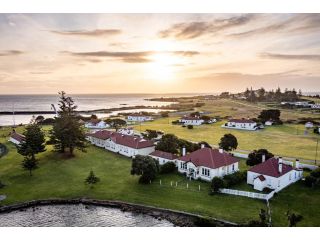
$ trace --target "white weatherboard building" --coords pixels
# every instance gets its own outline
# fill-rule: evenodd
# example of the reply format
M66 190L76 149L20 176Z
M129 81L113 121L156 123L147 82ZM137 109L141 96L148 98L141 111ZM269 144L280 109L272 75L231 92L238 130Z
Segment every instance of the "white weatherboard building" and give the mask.
M284 163L282 159L271 158L249 169L247 173L247 184L253 185L254 189L261 191L265 188L269 188L278 191L295 182L302 178L303 170L299 166L299 160L296 161L296 166L295 168L291 165L287 163Z
M94 133L87 134L87 139L93 144L99 147L101 147L113 152L129 157L132 157L136 155L144 155L144 156L148 155L156 149L153 142L149 140L146 140L142 138L123 134L115 132L105 130L101 130Z
M207 181L211 181L215 177L222 177L226 175L231 174L239 170L238 164L239 160L231 155L225 152L221 149L215 149L207 148L202 145L202 148L189 154L185 154L185 148L183 148L183 152L182 157L178 158L177 163L179 172L186 174L187 177L195 179L201 179Z
M193 125L195 126L200 125L204 123L204 120L198 117L184 116L186 117L181 117L183 118L179 119L179 122L184 124L185 125Z
M149 154L149 156L153 158L159 162L159 165L162 165L168 162L172 162L176 164L177 164L177 162L178 156L177 156L174 154L158 150L155 150L155 151Z
M127 118L128 121L141 122L147 121L151 121L154 119L150 116L149 116L138 114L130 114L132 115L128 115Z
M249 119L232 119L223 125L221 126L225 128L235 129L246 130L253 131L259 129L259 126L258 128L257 123Z
M110 125L105 122L101 120L95 119L91 119L91 120L85 123L85 127L91 129L102 129L110 127Z
M10 136L9 141L17 145L21 144L21 141L22 143L25 139L25 136L14 131L13 131Z

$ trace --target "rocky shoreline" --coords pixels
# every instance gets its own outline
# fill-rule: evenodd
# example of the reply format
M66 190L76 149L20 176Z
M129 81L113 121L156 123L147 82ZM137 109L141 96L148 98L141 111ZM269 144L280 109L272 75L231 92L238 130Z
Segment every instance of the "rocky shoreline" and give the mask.
M120 209L122 211L128 211L136 213L145 214L154 217L158 219L164 219L169 221L176 226L183 227L210 226L211 227L225 227L229 226L232 227L239 226L238 224L223 220L212 218L208 218L198 215L185 212L166 209L137 204L123 202L119 201L101 200L81 198L75 199L56 199L34 200L27 202L4 206L0 207L0 214L17 210L22 210L26 208L33 208L39 206L49 205L70 204L79 204L100 206L116 208Z

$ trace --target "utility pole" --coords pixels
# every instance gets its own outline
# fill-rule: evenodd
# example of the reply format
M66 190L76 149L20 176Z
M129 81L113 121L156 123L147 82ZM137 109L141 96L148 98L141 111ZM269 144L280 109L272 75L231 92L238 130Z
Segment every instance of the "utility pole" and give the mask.
M319 139L317 139L316 149L315 158L315 166L317 163L317 155L318 147Z

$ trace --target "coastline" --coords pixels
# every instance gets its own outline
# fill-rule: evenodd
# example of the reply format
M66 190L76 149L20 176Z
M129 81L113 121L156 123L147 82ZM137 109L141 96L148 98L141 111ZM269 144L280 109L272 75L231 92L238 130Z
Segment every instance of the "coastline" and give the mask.
M208 218L203 216L181 211L178 211L169 209L159 208L151 206L110 200L102 200L82 198L77 198L73 199L52 199L34 200L26 202L9 205L5 205L0 208L0 217L2 213L6 213L18 210L22 210L28 208L33 208L39 206L51 205L72 204L79 204L99 206L117 208L123 211L128 211L136 213L145 214L153 217L159 219L164 219L169 221L176 226L183 227L199 227L203 226L218 227L234 227L239 226L238 224L224 220L213 218Z

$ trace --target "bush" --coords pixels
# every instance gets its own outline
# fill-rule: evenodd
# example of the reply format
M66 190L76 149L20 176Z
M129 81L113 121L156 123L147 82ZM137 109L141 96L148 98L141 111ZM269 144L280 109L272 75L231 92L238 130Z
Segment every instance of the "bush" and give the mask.
M245 171L241 172L239 171L232 174L227 175L223 177L224 186L228 188L235 185L240 183L246 180L247 174L247 172Z
M173 123L171 124L180 124L179 120L175 120L171 122Z
M6 186L5 185L5 184L0 181L0 189Z
M193 129L193 125L188 125L187 128L189 129Z
M214 177L212 180L211 185L211 190L216 193L219 192L219 189L224 187L224 183L223 179L222 179L218 177Z
M310 175L311 176L307 176L305 179L305 185L309 187L312 187L316 184L317 180L316 178Z
M160 167L160 174L166 174L170 173L175 172L176 168L176 167L175 163L171 162L168 162L164 164Z
M310 175L311 176L315 178L320 178L320 168L317 168L311 172Z

